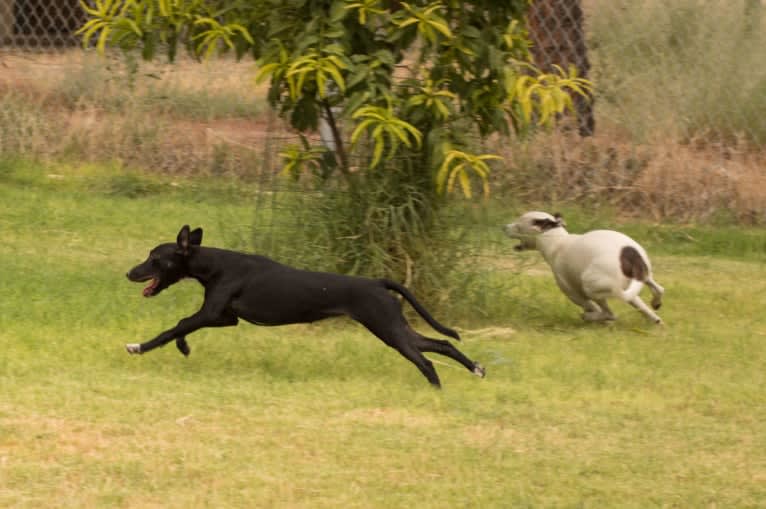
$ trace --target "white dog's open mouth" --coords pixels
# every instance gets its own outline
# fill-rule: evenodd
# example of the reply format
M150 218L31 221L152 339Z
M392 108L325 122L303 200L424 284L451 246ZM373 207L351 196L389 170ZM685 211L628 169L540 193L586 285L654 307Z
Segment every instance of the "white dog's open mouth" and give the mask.
M512 248L516 251L522 251L526 250L531 249L527 241L526 236L520 233L518 227L515 223L513 224L506 224L503 228L504 233L510 238L518 241L519 243Z

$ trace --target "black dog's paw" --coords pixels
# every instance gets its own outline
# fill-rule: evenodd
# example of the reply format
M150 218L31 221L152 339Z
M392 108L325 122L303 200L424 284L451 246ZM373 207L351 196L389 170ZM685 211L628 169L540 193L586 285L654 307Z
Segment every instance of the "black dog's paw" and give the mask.
M484 367L477 363L474 363L474 366L473 373L481 378L484 378L486 374L486 371Z
M132 344L127 344L125 345L126 351L130 354L140 354L142 353L140 344L134 343Z
M184 338L180 338L176 340L176 345L178 349L183 355L188 357L190 353L190 348L188 344Z

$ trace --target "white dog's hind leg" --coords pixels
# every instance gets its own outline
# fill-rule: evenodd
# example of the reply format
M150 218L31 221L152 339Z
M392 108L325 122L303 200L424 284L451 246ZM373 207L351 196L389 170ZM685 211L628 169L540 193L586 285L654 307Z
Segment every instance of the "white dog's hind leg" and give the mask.
M630 279L628 286L622 293L622 298L627 302L631 302L634 298L638 296L640 292L644 285L642 281L635 279Z
M584 320L595 322L614 321L616 317L608 306L606 298L613 295L612 284L609 278L604 276L604 271L595 264L582 273L582 288L588 299L591 304L591 310L584 306L586 311L582 316Z
M656 324L662 323L661 318L650 309L643 301L640 297L636 296L634 298L628 301L629 304L636 308Z
M647 286L649 287L653 295L651 303L652 307L656 310L660 308L662 304L662 297L664 293L664 288L655 281L649 276L646 281Z

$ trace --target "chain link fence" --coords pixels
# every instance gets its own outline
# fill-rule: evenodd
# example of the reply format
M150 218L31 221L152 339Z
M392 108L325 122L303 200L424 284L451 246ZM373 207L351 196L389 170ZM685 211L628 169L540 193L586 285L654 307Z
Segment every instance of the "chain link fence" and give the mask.
M0 41L3 45L21 49L60 47L65 46L71 46L78 43L74 33L85 21L85 14L78 0L0 0Z
M542 69L574 66L595 84L594 97L576 100L576 129L540 134L530 145L504 141L498 149L506 158L506 172L497 173L497 192L513 192L522 199L555 202L600 198L621 209L655 217L707 218L722 207L735 207L737 218L766 223L766 155L766 4L761 0L537 0L530 7L528 22L534 58ZM0 120L0 150L9 150L9 125L28 123L14 148L49 153L80 147L87 158L103 155L173 172L199 168L215 172L242 171L242 164L260 164L274 171L279 144L294 140L261 100L253 99L252 64L221 60L203 65L182 61L174 66L112 59L98 64L82 49L74 32L86 19L78 0L0 0L0 93L5 104ZM23 90L32 90L70 109L51 112L42 102L8 103L7 95ZM114 126L117 117L134 131L120 133ZM35 115L57 115L56 120L34 121ZM58 125L67 126L63 133L44 132ZM180 138L170 122L188 131ZM38 146L28 134L40 131Z
M766 69L761 65L766 49L764 0L681 0L670 3L657 0L536 0L531 4L528 20L533 56L543 70L550 71L554 65L576 67L581 75L594 79L597 89L596 98L575 98L580 134L589 135L595 133L597 117L604 122L603 129L627 128L630 135L643 142L656 127L676 130L675 135L692 137L703 133L721 142L743 137L759 146L766 143ZM87 18L78 0L0 0L0 46L5 52L78 47L79 38L73 34Z

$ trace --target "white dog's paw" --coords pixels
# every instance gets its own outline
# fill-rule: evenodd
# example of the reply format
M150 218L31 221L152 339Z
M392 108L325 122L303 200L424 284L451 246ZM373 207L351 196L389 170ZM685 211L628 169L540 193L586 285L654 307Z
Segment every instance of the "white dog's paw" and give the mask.
M141 348L140 344L133 343L135 344L126 344L125 347L128 353L131 354L141 354Z

